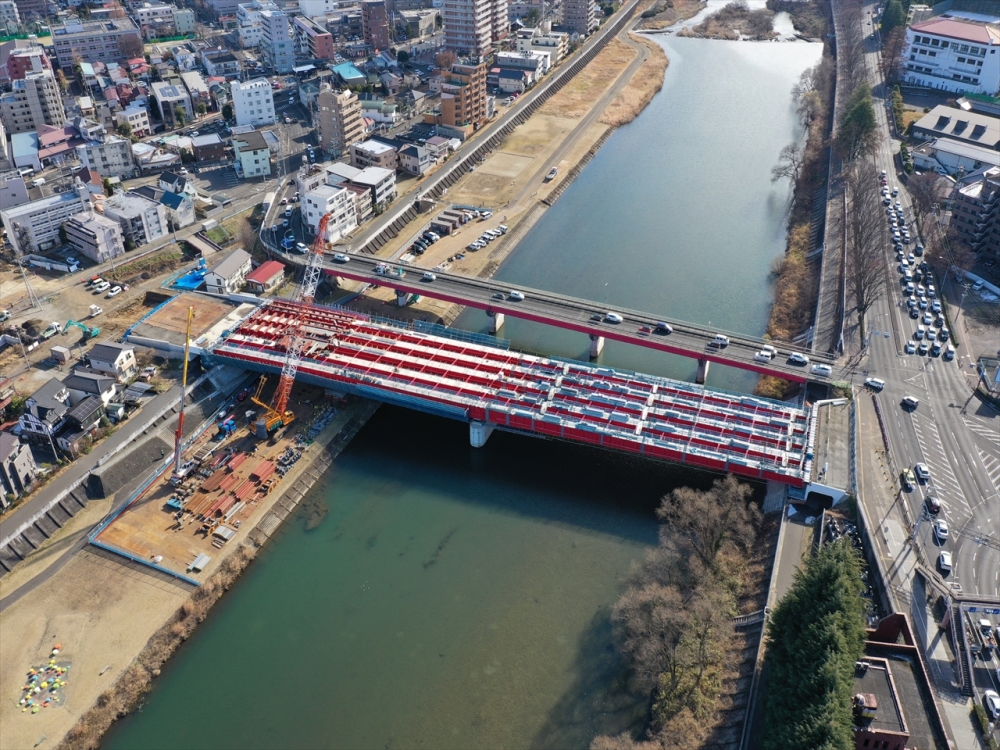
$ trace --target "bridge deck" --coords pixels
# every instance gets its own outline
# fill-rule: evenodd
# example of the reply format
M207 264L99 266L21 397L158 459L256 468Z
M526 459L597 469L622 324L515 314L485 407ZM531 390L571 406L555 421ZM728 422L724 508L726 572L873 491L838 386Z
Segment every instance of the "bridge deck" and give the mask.
M275 300L248 317L215 347L214 355L266 371L279 372L284 358L283 334L293 317L304 316L306 342L300 374L334 388L462 420L487 423L500 428L595 445L802 487L811 467L810 422L803 410L770 400L722 392L669 379L541 357L435 336L372 321L362 314Z

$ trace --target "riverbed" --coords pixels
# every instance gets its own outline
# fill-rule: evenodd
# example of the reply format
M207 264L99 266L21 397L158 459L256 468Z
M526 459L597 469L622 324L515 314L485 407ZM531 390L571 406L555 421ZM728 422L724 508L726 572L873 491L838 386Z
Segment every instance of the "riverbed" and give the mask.
M653 511L659 497L677 485L709 482L712 477L592 449L494 432L484 449L469 448L466 425L383 406L312 491L331 508L322 525L307 533L301 521L291 523L216 607L211 617L167 666L142 710L119 723L104 741L107 748L211 748L586 747L594 735L640 728L647 703L623 689L622 666L613 649L609 613L631 564L657 539ZM497 278L752 334L762 333L770 304L769 265L783 247L788 185L770 183L770 170L783 146L800 136L789 92L802 70L819 61L820 45L732 43L660 37L670 61L664 89L634 123L617 131L499 271ZM517 347L584 358L586 338L508 319L503 333ZM688 361L609 344L601 360L608 364L691 380L695 367ZM713 366L709 384L734 388L753 387L744 374ZM457 325L481 330L485 317L472 311Z

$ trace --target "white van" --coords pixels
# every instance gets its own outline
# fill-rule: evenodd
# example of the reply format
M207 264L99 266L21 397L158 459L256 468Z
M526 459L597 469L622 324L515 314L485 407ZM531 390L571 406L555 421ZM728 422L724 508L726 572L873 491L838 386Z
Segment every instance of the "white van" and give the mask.
M915 340L923 340L926 332L925 326L921 324L917 326L914 336Z
M757 352L754 356L754 360L758 362L770 362L772 358L772 354L768 351L761 350Z
M36 188L40 187L46 183L46 179L42 177L32 180L31 186Z
M816 364L812 366L811 371L812 374L823 376L830 376L832 373L832 369L829 365L821 364Z
M708 345L720 348L726 348L729 344L729 340L727 336L720 334L716 334L713 340Z

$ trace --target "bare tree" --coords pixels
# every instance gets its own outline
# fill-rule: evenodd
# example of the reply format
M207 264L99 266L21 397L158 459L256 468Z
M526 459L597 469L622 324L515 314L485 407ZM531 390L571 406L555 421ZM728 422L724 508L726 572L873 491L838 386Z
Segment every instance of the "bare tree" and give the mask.
M892 83L899 80L902 61L907 47L905 27L899 26L892 29L885 37L881 59L883 74L887 83Z
M438 53L435 57L435 63L437 67L442 70L450 70L456 61L457 59L455 53L447 50Z
M779 163L772 168L771 175L772 182L776 182L784 178L790 178L794 184L798 183L802 166L804 162L804 153L797 143L793 143L784 147L779 155Z
M845 218L846 225L847 261L846 274L848 290L859 318L861 341L865 340L866 321L864 317L883 292L885 281L885 267L886 222L876 190L879 176L874 165L869 160L857 160L846 176L846 187L848 206Z
M939 194L938 185L941 178L936 172L928 171L911 177L907 183L907 188L913 200L913 206L921 221L932 213L935 204L939 203Z
M118 44L121 55L127 59L142 57L144 52L143 44L138 34L127 34L119 37Z
M241 244L245 251L252 254L255 245L257 241L257 232L248 219L244 219L238 226L237 231L237 240Z

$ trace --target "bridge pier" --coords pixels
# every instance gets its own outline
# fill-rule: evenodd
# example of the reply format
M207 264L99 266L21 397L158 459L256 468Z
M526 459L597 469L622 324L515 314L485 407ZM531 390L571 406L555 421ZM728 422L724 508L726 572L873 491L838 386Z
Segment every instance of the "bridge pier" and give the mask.
M403 307L409 303L412 298L412 294L401 290L395 290L396 298L398 306Z
M599 336L595 334L590 334L590 338L591 342L590 347L590 357L595 358L599 356L603 350L605 342L604 336Z
M494 429L493 425L475 421L470 422L470 443L472 447L480 448L484 446L488 439Z
M705 384L709 370L710 363L707 359L698 360L698 367L696 377L696 384L703 385Z
M486 312L490 319L490 333L496 334L503 325L505 320L505 314L491 310L487 310Z

